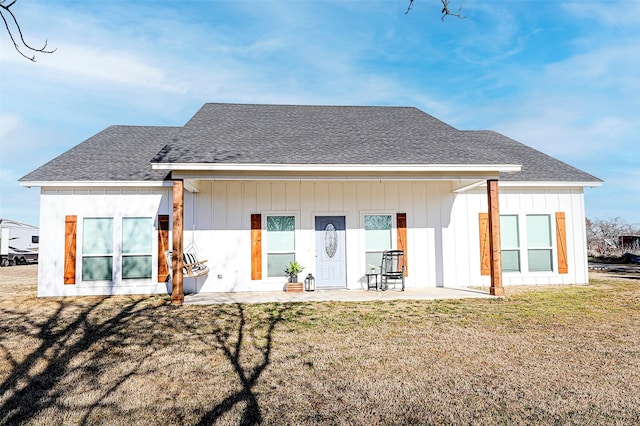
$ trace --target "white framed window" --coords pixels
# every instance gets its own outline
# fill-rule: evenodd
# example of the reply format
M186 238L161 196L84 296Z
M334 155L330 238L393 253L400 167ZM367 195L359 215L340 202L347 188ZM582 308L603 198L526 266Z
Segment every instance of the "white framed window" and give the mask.
M528 269L530 272L553 271L553 255L551 227L551 215L543 214L526 215L527 249Z
M500 233L501 245L502 267L503 272L521 272L520 251L519 224L518 215L500 215Z
M502 272L520 272L524 270L531 272L553 272L553 244L551 214L528 214L524 215L506 214L500 216L500 227L502 262Z
M81 272L82 281L86 282L109 281L139 279L152 279L153 267L153 240L154 236L153 217L126 217L122 218L104 217L87 217L83 219L82 232Z
M266 220L267 242L266 246L267 268L267 277L285 277L286 275L284 271L290 263L295 261L295 216L291 215L267 215Z
M382 260L382 253L386 250L392 249L392 216L388 214L366 214L364 217L365 255L366 271L369 272L379 273Z
M113 218L83 218L82 257L82 281L109 281L113 280Z
M122 279L147 279L152 277L153 222L153 219L149 217L126 217L122 219Z

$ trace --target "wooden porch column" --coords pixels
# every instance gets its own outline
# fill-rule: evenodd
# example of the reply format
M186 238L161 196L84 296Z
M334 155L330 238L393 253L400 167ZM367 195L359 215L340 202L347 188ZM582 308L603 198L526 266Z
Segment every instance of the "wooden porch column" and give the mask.
M498 197L498 180L487 180L488 209L489 213L488 217L489 233L490 263L490 273L491 279L490 294L498 296L504 295L504 289L502 285L501 243L500 238L500 219Z
M180 305L184 302L183 279L183 218L184 196L184 187L183 180L173 180L173 232L172 255L172 286L171 303Z

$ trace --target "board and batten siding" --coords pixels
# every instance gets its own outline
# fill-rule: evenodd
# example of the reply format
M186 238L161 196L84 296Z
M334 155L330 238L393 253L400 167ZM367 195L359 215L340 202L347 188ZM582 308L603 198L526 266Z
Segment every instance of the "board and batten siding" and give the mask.
M185 291L269 291L282 290L284 278L268 278L266 272L265 241L266 220L262 220L262 280L253 279L251 256L252 238L251 222L252 215L293 215L296 220L295 242L296 248L296 260L305 266L304 275L315 272L315 216L346 216L347 287L352 288L365 288L364 233L364 214L388 214L392 216L392 244L396 249L399 238L404 238L409 257L407 263L410 268L407 278L407 286L435 287L437 276L442 276L442 272L436 272L435 263L442 260L433 249L436 238L440 238L441 218L449 213L439 211L443 193L451 193L449 182L292 182L267 182L199 181L199 192L185 194L185 247L192 245L208 260L212 272L205 278L199 278L197 282L185 283ZM406 229L397 234L397 213L405 213ZM419 276L423 282L419 283L412 276Z
M364 287L365 261L364 214L389 214L392 218L392 244L395 249L403 238L408 255L407 287L446 287L489 286L490 278L481 274L479 214L487 211L487 191L482 187L455 194L452 181L412 181L385 182L343 181L224 181L200 180L197 193L185 192L184 215L184 250L198 252L200 258L209 260L210 273L195 279L185 279L184 292L257 291L282 290L285 278L268 278L266 271L266 215L293 215L296 221L295 242L296 259L306 267L303 275L315 272L315 216L346 216L347 287L355 289ZM89 189L43 188L41 192L41 235L38 296L152 293L167 293L167 286L158 275L159 246L166 238L166 224L161 225L163 234L153 240L153 279L134 283L118 282L108 286L81 282L81 251L77 252L75 284L65 284L65 234L69 215L77 218L76 232L77 248L82 246L82 220L86 217L152 217L158 231L157 215L172 216L171 187L165 188L95 188ZM523 221L526 214L548 214L552 220L554 272L503 273L504 285L588 283L583 193L581 188L521 188L501 186L499 202L501 214L518 214ZM556 215L564 212L567 273L558 273ZM259 277L252 262L252 215L260 215L262 254Z
M171 215L171 198L169 190L162 188L93 188L89 189L55 188L42 188L40 200L40 234L38 276L38 297L60 296L167 293L167 284L163 281L159 282L158 270L159 245L157 215ZM153 219L155 235L152 245L152 278L143 280L119 281L108 285L104 283L82 282L81 266L82 260L82 223L84 218L99 218L114 217L114 234L121 233L121 217L149 217ZM73 269L73 263L65 265L65 259L73 247L66 247L67 244L75 245L75 275ZM113 256L119 255L116 247ZM75 234L69 233L72 227Z
M499 206L501 215L518 215L521 222L525 220L526 215L535 214L549 215L551 223L551 235L553 250L553 272L503 272L503 285L583 284L588 283L588 268L586 250L585 214L583 192L582 188L523 188L502 186L499 190ZM463 247L468 247L468 262L457 262L455 282L462 284L465 280L476 282L481 271L481 260L480 221L481 213L487 213L487 201L486 190L480 188L457 196L453 210L453 217L457 250L450 251L447 256L461 256ZM563 260L559 258L558 249L563 250L562 242L558 246L558 213L564 213L564 229L566 256ZM490 275L481 275L482 286L490 286ZM526 236L521 234L521 245L525 243ZM566 258L566 270L562 263ZM523 230L524 223L520 224Z
M487 211L486 189L480 188L456 195L452 182L303 182L261 181L249 182L199 181L199 193L185 193L185 250L191 247L199 252L201 257L208 259L211 272L205 277L185 281L185 292L246 291L277 291L283 288L285 279L266 277L265 215L293 215L296 220L296 260L306 267L304 274L315 273L315 216L337 215L346 217L347 287L355 289L364 287L364 241L363 218L365 214L388 214L392 216L393 228L392 240L395 248L397 244L397 213L406 213L406 241L410 271L406 279L407 287L460 287L489 285L490 277L481 275L479 213ZM503 278L504 285L534 284L584 283L588 281L584 227L584 212L582 190L557 188L535 189L501 187L500 192L500 209L502 214L547 214L551 216L554 248L554 272L532 273L504 273ZM568 273L559 275L557 269L555 219L556 212L564 212L566 219L566 233ZM262 276L257 280L252 262L252 215L261 214Z

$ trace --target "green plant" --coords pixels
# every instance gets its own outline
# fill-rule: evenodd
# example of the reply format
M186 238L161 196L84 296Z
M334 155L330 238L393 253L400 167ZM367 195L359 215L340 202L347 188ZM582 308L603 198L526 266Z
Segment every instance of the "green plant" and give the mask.
M292 261L289 265L284 271L286 275L290 278L297 277L297 275L301 273L305 269L300 263Z

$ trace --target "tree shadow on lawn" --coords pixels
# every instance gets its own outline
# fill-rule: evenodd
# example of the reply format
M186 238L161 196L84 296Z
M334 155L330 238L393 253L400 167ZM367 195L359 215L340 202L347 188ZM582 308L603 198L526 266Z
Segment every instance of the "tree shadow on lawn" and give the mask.
M194 315L181 308L150 303L144 298L117 303L106 303L110 298L102 298L97 301L81 305L77 302L57 301L53 313L42 315L41 311L32 316L23 311L0 307L0 315L3 319L0 341L0 365L9 365L9 371L0 384L0 425L22 423L54 411L62 416L70 412L75 412L74 420L81 424L89 422L96 410L105 409L120 421L135 413L112 397L116 393L127 392L124 385L134 376L164 374L158 366L150 366L148 354L171 345L178 347L191 344L180 339L185 335L195 338L209 350L222 352L240 383L240 388L210 408L200 407L202 415L195 422L199 424L212 424L239 404L245 403L240 424L254 424L262 422L262 413L253 387L270 362L274 332L284 313L291 308L291 304L270 306L256 323L254 318L248 319L243 304L207 306L206 318L209 322L207 329L199 329L193 321ZM181 422L187 414L179 409L171 414L177 418L163 420ZM134 344L144 352L133 356L127 347ZM25 342L16 342L16 336L23 336ZM154 402L161 406L161 395ZM29 342L37 341L31 349Z
M4 339L0 339L0 350L12 369L10 374L0 385L0 413L4 413L0 420L0 424L16 424L37 416L41 412L51 407L66 409L61 400L69 389L67 385L61 385L62 379L69 375L77 375L95 378L110 350L110 345L122 344L126 337L124 331L128 322L133 320L140 311L136 309L142 300L127 304L115 315L100 322L92 319L91 314L99 310L106 299L103 298L96 303L84 307L77 311L77 306L61 300L54 313L43 319L39 317L32 318L23 312L4 309L0 309L4 321L3 326L5 337L9 333L23 335L25 339L38 339L40 344L23 358L18 352L15 357L5 344ZM113 387L103 393L102 400L126 380L125 376L120 378ZM96 351L97 343L109 341ZM92 408L87 406L87 416ZM86 358L91 349L92 356Z
M244 402L245 407L239 423L244 425L261 423L263 419L258 401L253 389L259 378L270 362L275 328L283 319L283 313L291 308L291 304L279 305L269 310L267 318L262 321L261 325L265 327L264 336L257 336L254 330L247 330L245 310L242 304L234 304L233 309L225 309L225 313L230 317L234 317L237 322L235 337L225 329L217 328L210 333L201 335L200 339L205 343L222 351L233 368L235 373L241 384L241 389L228 396L203 415L198 423L200 425L208 425L214 423L238 404ZM259 352L259 357L255 360L252 368L245 368L241 362L241 355L248 340L254 342L253 348ZM246 330L253 335L251 339L244 338Z

